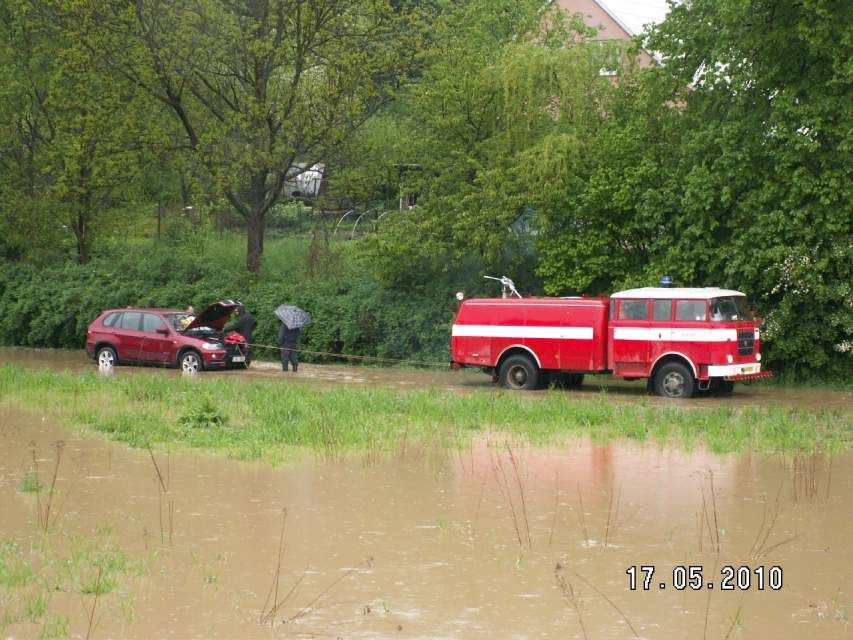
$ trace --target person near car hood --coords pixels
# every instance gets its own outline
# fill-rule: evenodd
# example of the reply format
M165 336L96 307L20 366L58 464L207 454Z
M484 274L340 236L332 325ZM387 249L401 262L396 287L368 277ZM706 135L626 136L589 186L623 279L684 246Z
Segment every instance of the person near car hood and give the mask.
M177 328L181 331L185 330L190 323L195 319L195 311L193 306L189 305L186 309L183 315L177 317L176 322Z
M223 328L223 335L232 331L236 332L243 336L247 343L251 343L254 329L256 325L256 322L252 315L246 310L245 306L241 305L236 308L236 318L234 322Z

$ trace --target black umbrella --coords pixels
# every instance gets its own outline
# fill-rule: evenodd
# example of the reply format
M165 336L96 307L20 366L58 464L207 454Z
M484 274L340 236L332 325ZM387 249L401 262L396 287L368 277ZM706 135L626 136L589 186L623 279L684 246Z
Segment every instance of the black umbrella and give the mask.
M311 323L312 321L309 313L298 307L291 305L280 305L275 311L276 317L289 329L301 328Z

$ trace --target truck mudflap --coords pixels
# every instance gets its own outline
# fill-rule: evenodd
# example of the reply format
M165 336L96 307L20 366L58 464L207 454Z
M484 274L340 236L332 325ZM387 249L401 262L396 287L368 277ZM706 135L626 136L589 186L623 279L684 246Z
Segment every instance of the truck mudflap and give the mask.
M724 377L725 380L730 381L747 381L755 379L772 377L775 375L773 371L766 370L755 373L749 374L742 374L727 376Z

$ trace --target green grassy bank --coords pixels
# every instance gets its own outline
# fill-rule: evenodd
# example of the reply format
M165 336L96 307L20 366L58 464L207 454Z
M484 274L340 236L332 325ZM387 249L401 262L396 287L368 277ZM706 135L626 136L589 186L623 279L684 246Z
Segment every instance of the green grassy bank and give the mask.
M177 378L152 372L120 377L36 371L6 365L0 369L0 402L51 413L68 424L94 430L135 447L172 446L213 450L238 459L264 459L274 463L307 451L330 457L351 450L396 451L410 443L444 446L465 446L472 437L502 432L541 445L554 445L572 437L589 436L598 441L626 439L690 447L704 445L717 452L734 452L749 449L764 451L835 450L850 447L853 431L850 414L830 411L811 412L779 407L748 408L673 406L613 403L604 395L591 399L579 399L560 390L534 396L508 393L461 394L440 390L405 391L375 388L318 387L238 378Z

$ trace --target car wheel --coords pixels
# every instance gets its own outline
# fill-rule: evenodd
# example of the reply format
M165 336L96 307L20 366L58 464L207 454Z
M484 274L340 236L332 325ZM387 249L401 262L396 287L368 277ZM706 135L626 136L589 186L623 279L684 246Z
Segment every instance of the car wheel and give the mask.
M521 355L514 355L507 358L501 366L499 376L499 380L504 388L515 390L531 390L538 388L539 378L539 369L529 357Z
M186 351L181 356L179 360L179 365L182 371L183 372L193 374L203 370L203 361L200 355L194 351Z
M111 368L119 363L116 351L112 347L104 346L99 348L96 354L96 359L100 368Z
M692 374L688 368L682 364L677 362L671 362L661 366L655 377L655 390L658 395L669 398L676 399L685 399L689 398L694 394L695 388L695 381Z

